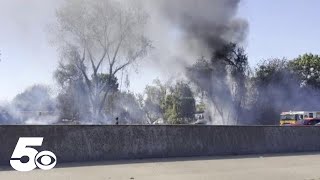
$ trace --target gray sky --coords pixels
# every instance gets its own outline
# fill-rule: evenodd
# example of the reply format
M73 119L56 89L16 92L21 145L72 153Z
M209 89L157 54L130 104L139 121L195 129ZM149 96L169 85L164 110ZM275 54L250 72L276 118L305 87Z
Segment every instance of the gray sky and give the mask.
M6 101L12 99L16 94L21 92L27 87L37 83L53 85L54 81L52 75L59 59L54 48L48 44L48 38L46 32L46 25L54 20L54 12L57 5L57 0L0 0L0 49L2 53L0 65L0 101ZM320 16L320 11L316 8L320 7L320 1L316 0L301 1L283 0L272 0L266 1L246 0L242 2L239 16L247 19L250 25L250 31L246 46L250 62L252 66L261 60L273 57L285 57L292 58L296 57L300 54L308 52L320 54L320 50L318 45L319 39L320 25L317 21ZM138 92L142 91L147 83L149 83L156 78L169 73L149 66L135 75L131 83L131 89ZM170 35L175 36L171 31Z

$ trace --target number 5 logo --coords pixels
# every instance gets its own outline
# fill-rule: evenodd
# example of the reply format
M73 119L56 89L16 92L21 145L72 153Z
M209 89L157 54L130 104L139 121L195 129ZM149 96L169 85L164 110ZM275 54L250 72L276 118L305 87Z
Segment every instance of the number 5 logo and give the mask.
M49 151L43 151L39 153L36 149L32 148L33 147L37 147L41 146L43 141L43 137L35 137L29 138L23 137L18 140L18 141L14 151L11 157L10 163L11 165L15 170L24 172L31 171L38 167L43 170L49 170L55 167L57 160L55 154ZM28 158L28 161L26 162L25 163L21 162L22 158Z

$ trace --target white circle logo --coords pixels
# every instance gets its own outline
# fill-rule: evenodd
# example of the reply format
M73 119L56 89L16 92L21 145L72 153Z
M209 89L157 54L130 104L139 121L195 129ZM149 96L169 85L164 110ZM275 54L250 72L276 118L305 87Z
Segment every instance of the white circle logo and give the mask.
M57 159L54 153L53 153L49 151L43 151L39 153L38 153L35 159L35 162L36 166L43 170L49 170L54 168L57 162L56 159Z

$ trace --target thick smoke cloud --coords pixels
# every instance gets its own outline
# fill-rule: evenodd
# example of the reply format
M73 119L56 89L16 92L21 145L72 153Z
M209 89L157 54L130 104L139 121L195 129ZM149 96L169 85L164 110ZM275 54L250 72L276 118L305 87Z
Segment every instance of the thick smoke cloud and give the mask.
M178 33L174 34L179 37L175 39L170 39L162 38L156 42L164 47L169 44L175 43L172 49L167 51L173 53L169 56L163 49L158 50L161 57L160 64L165 64L162 66L166 68L174 67L170 71L174 73L178 71L183 72L183 77L195 82L199 89L208 92L207 105L210 112L208 116L211 116L214 124L231 124L235 123L223 119L234 119L237 111L233 101L232 92L232 79L224 72L226 68L224 63L210 61L216 52L221 53L225 47L231 43L240 44L245 41L248 30L248 23L244 20L237 17L237 12L240 4L240 0L201 0L197 1L191 0L162 0L154 2L146 2L150 7L146 9L152 9L151 14L151 18L159 17L156 22L161 22L161 28L171 32L173 27ZM209 64L215 72L212 74L201 75L194 78L190 78L190 73L187 69L196 63L202 57L208 60ZM157 34L161 36L162 32L152 32Z
M155 64L160 65L156 67L166 71L171 76L178 75L188 79L187 68L196 63L199 58L203 56L208 59L216 52L230 42L239 43L243 42L246 38L248 27L247 22L236 17L238 9L240 4L240 0L138 0L134 1L128 0L114 0L123 2L127 5L137 5L149 13L150 17L149 21L148 34L153 41L155 48L150 59L153 59ZM209 88L198 84L200 89L205 89ZM211 84L215 82L202 83L205 84ZM221 96L221 94L215 94L215 96ZM212 80L216 78L208 78ZM229 107L225 107L227 110Z
M246 21L236 18L237 11L241 0L202 0L198 1L190 0L176 0L172 1L168 0L161 0L156 3L163 17L170 22L172 26L176 26L181 30L184 43L190 52L192 50L198 54L205 49L210 56L213 50L214 51L222 47L229 42L241 42L245 40L248 27L248 25Z

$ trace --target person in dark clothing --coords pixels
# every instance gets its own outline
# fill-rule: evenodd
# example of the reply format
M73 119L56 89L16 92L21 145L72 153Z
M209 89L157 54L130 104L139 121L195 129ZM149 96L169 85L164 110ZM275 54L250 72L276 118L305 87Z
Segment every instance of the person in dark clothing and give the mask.
M119 118L117 116L116 121L116 125L119 125Z

